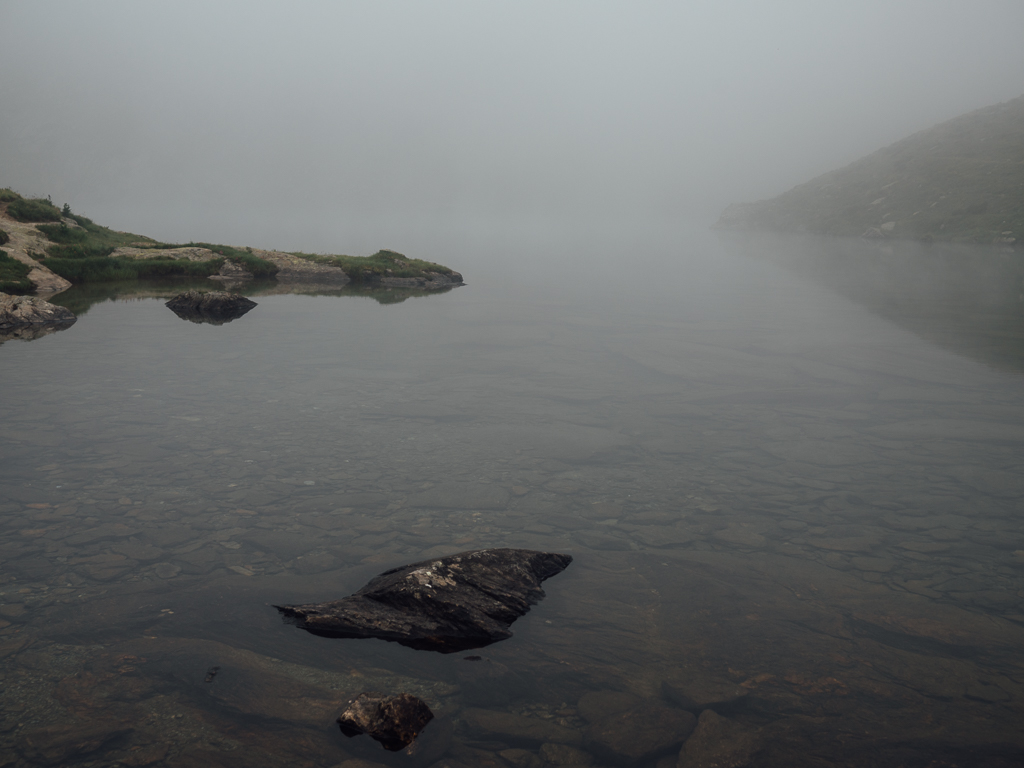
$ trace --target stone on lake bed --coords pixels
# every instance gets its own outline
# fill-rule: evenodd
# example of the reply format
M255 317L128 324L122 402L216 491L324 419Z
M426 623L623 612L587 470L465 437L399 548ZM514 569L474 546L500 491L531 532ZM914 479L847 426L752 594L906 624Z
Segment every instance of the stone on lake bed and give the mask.
M578 701L577 708L581 716L589 722L597 721L609 715L636 707L642 700L639 696L627 692L613 691L594 691L584 694Z
M696 726L697 719L692 713L647 700L630 709L610 715L591 724L585 734L584 746L600 759L617 766L633 766L647 763L679 749Z
M545 766L593 766L593 757L588 753L570 745L554 743L545 743L540 747L539 754Z
M420 699L407 693L402 693L392 697L372 692L365 692L358 695L338 718L337 722L342 732L349 738L366 733L389 751L399 751L412 743L434 716L428 706Z
M700 676L683 680L679 679L663 680L662 685L662 694L670 701L683 709L698 714L705 710L714 710L720 713L731 711L741 706L750 690L737 684L707 676Z
M156 565L154 569L157 576L162 579L169 579L175 577L180 573L181 569L179 566L164 562Z
M743 768L752 764L753 759L763 746L759 733L723 717L711 710L705 710L699 717L696 729L683 746L678 758L678 768Z
M416 649L452 653L485 646L512 636L509 626L545 596L541 582L561 572L572 562L572 556L521 549L497 548L469 551L399 567L380 574L350 597L323 603L275 606L288 622L317 635L335 638L380 638Z
M535 748L545 743L557 743L578 746L582 745L582 734L577 730L565 727L548 720L504 711L475 708L467 708L461 712L461 718L466 728L475 739L494 740L517 746Z

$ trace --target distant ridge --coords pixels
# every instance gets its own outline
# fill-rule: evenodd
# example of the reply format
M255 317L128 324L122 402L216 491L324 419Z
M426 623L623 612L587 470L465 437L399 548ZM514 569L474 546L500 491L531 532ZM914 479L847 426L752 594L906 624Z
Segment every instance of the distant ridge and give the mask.
M715 225L718 229L816 233L825 235L925 240L1021 246L1024 233L1024 96L1003 103L979 109L919 132L837 170L831 171L769 200L729 205Z

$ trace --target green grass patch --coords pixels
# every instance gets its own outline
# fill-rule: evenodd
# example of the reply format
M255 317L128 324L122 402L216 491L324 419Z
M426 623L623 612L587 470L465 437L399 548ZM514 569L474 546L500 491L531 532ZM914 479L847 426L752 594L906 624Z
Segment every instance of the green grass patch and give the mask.
M93 256L99 255L102 249L106 248L108 254L118 247L133 245L143 247L151 247L157 245L156 241L146 237L126 232L119 232L96 224L86 217L72 214L69 218L78 223L78 227L69 226L63 222L56 224L38 224L36 228L52 243L62 247L69 246L83 249L81 253ZM64 258L74 258L72 250L63 250L52 246L47 250L50 254Z
M219 258L198 262L181 259L136 259L128 257L101 257L65 258L48 257L44 264L55 273L75 284L91 282L104 282L163 277L208 277L218 272L224 260Z
M79 227L72 228L63 223L59 224L41 224L37 225L36 229L44 234L52 243L67 244L78 244L85 243L89 238L89 232L83 228Z
M353 282L372 282L384 277L397 277L402 278L421 277L430 272L449 275L454 271L438 264L418 259L411 259L399 253L388 250L382 250L370 256L358 257L342 255L321 255L292 251L292 255L318 263L341 268Z
M61 211L50 200L40 198L28 199L19 197L8 204L7 214L18 221L27 222L40 222L61 221Z
M222 245L203 243L190 243L186 246L163 243L131 233L118 232L96 224L86 217L73 214L69 217L80 225L75 227L64 224L41 224L36 227L52 244L47 249L45 265L57 274L75 284L169 277L206 277L218 273L226 258L239 263L256 276L271 276L277 272L276 266L256 257L244 250ZM202 262L157 257L140 259L111 255L117 248L127 246L149 249L164 249L186 247L201 247L211 250L215 255L210 259Z
M28 266L11 257L4 251L0 250L0 292L11 294L22 294L27 293L33 289L33 285L27 276L31 270Z
M22 198L20 195L9 188L0 188L0 203L11 202Z
M0 245L3 245L9 242L10 237L8 233L0 228Z
M212 251L219 257L223 257L243 267L256 277L273 277L279 270L277 266L271 262L260 258L254 255L248 250L225 245L197 242L191 242L183 245L160 244L160 248L180 248L191 247L205 248Z

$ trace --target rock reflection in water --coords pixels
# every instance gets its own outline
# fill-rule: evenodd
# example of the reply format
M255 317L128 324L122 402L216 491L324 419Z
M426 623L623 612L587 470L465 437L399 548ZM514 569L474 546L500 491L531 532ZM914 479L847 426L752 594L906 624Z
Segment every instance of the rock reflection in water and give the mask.
M625 312L562 292L549 305L535 295L457 292L438 302L409 302L396 312L368 302L270 296L237 330L230 355L212 339L182 340L157 300L106 306L43 345L5 345L0 409L0 753L15 766L78 763L192 766L360 765L363 759L333 725L345 702L362 691L408 691L453 728L441 766L671 765L678 759L778 765L1014 765L1024 756L1024 534L1019 517L1023 404L1017 377L956 356L788 273L755 263L750 281L679 296L691 277L661 263L671 296L646 283ZM281 627L267 604L312 602L327 594L350 594L386 568L488 546L570 552L575 559L512 637L470 661L379 643L339 643ZM301 335L279 320L289 311L304 315Z
M43 326L45 325L23 325L4 328L0 330L0 343L13 340L30 341L38 339L70 328L72 324L71 322L64 324Z

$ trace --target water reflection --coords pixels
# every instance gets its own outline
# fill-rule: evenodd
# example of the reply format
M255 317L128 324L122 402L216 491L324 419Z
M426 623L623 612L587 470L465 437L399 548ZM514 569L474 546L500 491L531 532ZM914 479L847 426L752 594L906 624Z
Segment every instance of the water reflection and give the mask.
M743 744L761 765L1015 765L1024 756L1024 531L1020 519L1024 410L1018 376L933 345L831 290L758 259L736 258L689 232L676 250L589 250L567 280L540 254L535 265L515 250L468 290L395 307L323 297L266 296L244 322L209 330L168 324L160 299L98 304L67 334L1 349L0 481L0 748L17 766L51 762L144 765L339 765L356 752L331 723L351 696L367 690L416 694L454 728L441 766L670 765L682 748L705 760L729 743ZM515 636L482 652L478 663L381 642L324 640L281 625L272 604L307 603L351 593L387 567L491 545L572 553L575 564L545 587L549 596L516 624ZM514 282L544 267L548 285ZM613 267L625 254L635 258L627 275ZM989 326L965 324L975 337Z
M361 296L370 298L380 304L397 304L409 299L450 292L451 287L427 291L421 289L388 287L362 284L337 286L330 283L279 282L272 279L259 279L223 284L216 284L207 279L168 279L124 281L78 285L49 299L52 303L68 308L77 315L82 315L96 304L112 301L126 301L159 298L169 299L178 294L190 290L213 291L223 290L249 297L277 295L333 296Z
M979 246L965 246L765 234L721 233L722 242L733 251L754 258L767 258L860 303L886 319L904 327L930 341L977 360L1012 371L1024 371L1024 255L1018 250Z
M22 341L30 341L62 331L70 329L71 323L58 325L45 325L39 324L14 326L0 330L0 344L7 341L17 340Z

